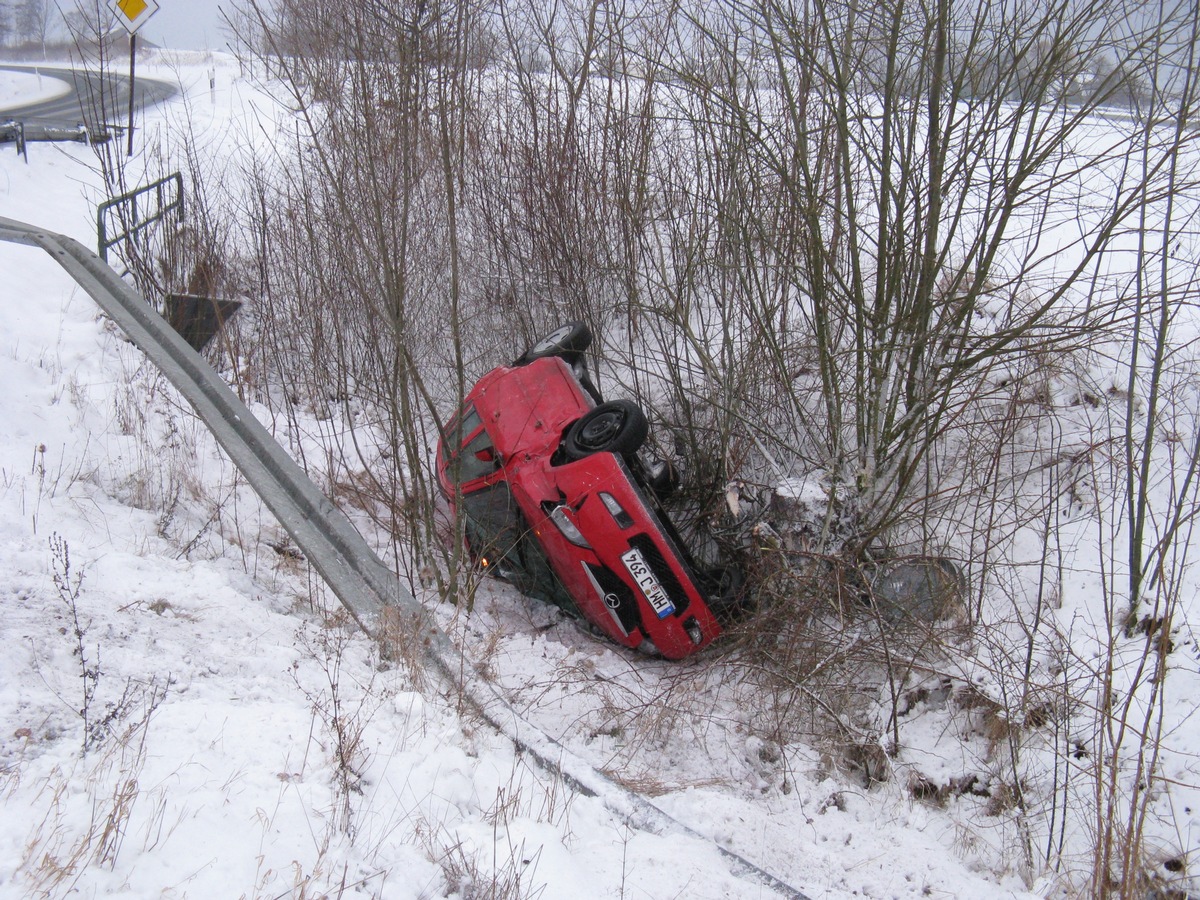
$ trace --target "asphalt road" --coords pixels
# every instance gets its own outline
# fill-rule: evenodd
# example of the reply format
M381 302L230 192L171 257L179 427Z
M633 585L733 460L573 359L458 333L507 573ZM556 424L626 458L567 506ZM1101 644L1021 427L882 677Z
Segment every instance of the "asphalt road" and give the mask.
M55 67L19 65L0 65L0 70L37 74L65 82L70 88L69 93L56 98L0 109L0 121L12 120L40 125L70 127L85 123L90 127L106 124L121 125L128 119L129 97L129 74L108 73L107 77L96 71ZM178 92L177 86L168 82L148 78L136 77L135 102L136 109L143 109L168 99Z

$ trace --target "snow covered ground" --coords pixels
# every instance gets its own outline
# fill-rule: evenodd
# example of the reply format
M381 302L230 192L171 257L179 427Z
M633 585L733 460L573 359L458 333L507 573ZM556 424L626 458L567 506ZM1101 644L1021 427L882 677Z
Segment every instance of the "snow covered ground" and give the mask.
M1024 889L999 829L995 840L961 822L956 801L937 807L914 799L900 779L868 789L804 746L776 747L720 712L747 701L705 661L666 665L604 645L500 584L482 584L472 617L460 622L439 606L446 625L524 713L592 765L640 791L709 841L640 829L529 762L504 739L460 709L453 690L380 655L366 637L323 614L312 598L337 606L303 564L285 551L282 533L171 389L103 317L93 302L40 249L0 245L0 593L0 896L235 897L323 896L352 891L373 897L772 898L773 890L733 871L713 843L732 849L810 897L1027 897L1047 895L1049 881ZM101 182L89 147L38 144L25 162L8 148L0 152L0 215L61 231L91 246ZM263 131L262 106L232 60L198 56L182 64L147 64L144 75L180 79L184 94L147 116L142 135L167 144L187 126L212 144ZM44 91L34 78L0 73L0 107ZM946 724L934 714L910 727L933 732ZM160 155L143 151L146 173L157 178Z
M0 115L8 107L52 99L66 95L71 89L69 85L59 79L42 76L34 70L29 72L0 71Z

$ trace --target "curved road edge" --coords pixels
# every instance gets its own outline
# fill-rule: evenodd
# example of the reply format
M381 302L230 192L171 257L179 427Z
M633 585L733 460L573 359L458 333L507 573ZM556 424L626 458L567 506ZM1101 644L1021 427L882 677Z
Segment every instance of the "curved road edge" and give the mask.
M470 677L472 670L422 606L372 550L345 515L327 499L222 379L144 299L93 253L74 239L0 216L0 239L45 250L99 305L182 394L358 624L375 639L395 638L395 628L405 628L404 644L417 648L446 684L456 688L481 717L539 765L579 791L600 800L609 811L639 830L688 837L715 848L729 864L732 875L749 880L788 900L810 900L807 895L669 815L652 802L612 781L523 718L492 686Z
M0 120L24 120L70 126L83 121L93 125L98 120L115 120L127 115L129 98L129 75L119 73L105 73L90 69L53 66L0 63L0 70L36 74L66 83L68 90L54 96L0 109ZM136 80L137 103L142 109L166 101L181 92L178 85L164 80L138 76Z

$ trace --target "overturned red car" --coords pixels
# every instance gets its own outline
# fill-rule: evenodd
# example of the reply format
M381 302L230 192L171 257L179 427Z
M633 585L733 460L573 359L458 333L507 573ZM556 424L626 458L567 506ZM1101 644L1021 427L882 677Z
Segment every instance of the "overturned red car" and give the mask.
M730 568L699 569L690 556L660 502L674 487L674 470L663 461L645 462L639 452L649 430L645 414L630 401L603 402L588 376L584 355L592 336L583 323L570 323L537 343L511 365L496 368L480 379L446 429L438 448L437 467L440 486L462 522L470 556L485 570L591 624L618 644L678 660L706 647L721 633L720 618L737 603L730 586L737 580Z

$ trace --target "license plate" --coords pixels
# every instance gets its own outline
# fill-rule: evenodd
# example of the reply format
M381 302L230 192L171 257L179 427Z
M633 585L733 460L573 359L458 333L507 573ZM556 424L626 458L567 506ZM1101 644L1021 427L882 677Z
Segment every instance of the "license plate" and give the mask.
M660 619L665 618L673 613L675 609L663 587L645 560L640 550L636 548L632 548L620 557L625 566Z

